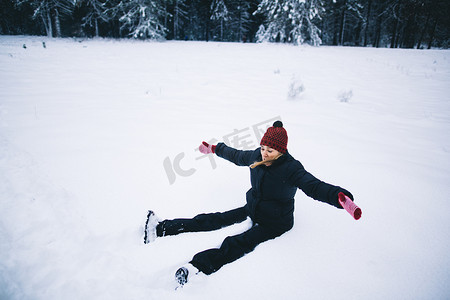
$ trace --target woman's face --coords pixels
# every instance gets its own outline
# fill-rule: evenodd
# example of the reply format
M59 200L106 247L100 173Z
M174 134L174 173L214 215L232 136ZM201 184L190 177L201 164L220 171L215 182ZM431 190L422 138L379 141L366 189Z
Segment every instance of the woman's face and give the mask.
M267 146L262 145L261 147L261 151L262 159L263 161L276 159L275 158L279 155L280 155L280 152L274 149ZM272 164L271 162L264 165L269 166Z

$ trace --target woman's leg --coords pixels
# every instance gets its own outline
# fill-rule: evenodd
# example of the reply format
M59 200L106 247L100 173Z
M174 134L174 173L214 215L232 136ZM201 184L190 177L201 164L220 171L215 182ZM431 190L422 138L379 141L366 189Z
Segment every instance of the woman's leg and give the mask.
M220 269L224 265L234 261L245 255L245 254L251 252L259 244L263 242L277 237L283 234L286 230L281 230L266 226L256 225L244 233L226 238L219 249L210 249L196 254L190 263L204 273L208 275Z
M216 230L230 225L244 221L247 217L245 206L240 208L235 209L225 212L204 214L200 214L191 219L183 219L165 220L159 223L156 228L157 234L160 237L170 235L174 235L185 232L195 232Z

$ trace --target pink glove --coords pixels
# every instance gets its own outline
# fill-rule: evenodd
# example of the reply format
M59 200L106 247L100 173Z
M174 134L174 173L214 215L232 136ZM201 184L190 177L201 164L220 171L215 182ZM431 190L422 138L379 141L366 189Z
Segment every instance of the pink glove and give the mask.
M206 154L215 153L216 145L210 145L204 141L203 141L201 145L199 146L199 150L201 153Z
M338 195L339 199L339 202L342 206L349 214L353 216L355 220L356 220L360 219L362 214L362 210L347 196L343 193L341 191Z

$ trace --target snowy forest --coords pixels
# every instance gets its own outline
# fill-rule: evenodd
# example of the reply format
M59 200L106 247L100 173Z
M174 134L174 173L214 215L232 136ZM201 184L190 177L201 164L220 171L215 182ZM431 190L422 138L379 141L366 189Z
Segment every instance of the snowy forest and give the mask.
M96 37L168 40L188 40L242 42L276 42L297 44L326 45L428 49L432 47L448 48L450 37L450 1L445 0L242 0L2 0L0 6L0 35L46 35L50 37Z

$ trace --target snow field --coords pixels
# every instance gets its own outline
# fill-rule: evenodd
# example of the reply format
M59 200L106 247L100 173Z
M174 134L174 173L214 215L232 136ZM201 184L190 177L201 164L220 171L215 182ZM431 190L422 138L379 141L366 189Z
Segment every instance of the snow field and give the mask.
M155 43L128 41L59 39L0 36L0 278L0 299L174 299L182 298L251 299L444 299L450 296L446 282L450 280L449 184L450 156L449 51L424 51L331 47L295 47L287 45L186 42ZM248 221L216 232L187 234L159 239L152 245L142 244L141 231L147 209L152 209L162 218L191 217L198 213L222 211L243 205L249 184L249 171L215 157L216 167L194 150L202 140L222 140L236 130L243 130L255 147L259 144L252 131L254 125L281 116L289 136L288 150L312 173L322 180L348 188L363 211L362 219L356 222L345 212L312 200L299 191L296 196L295 227L283 236L260 245L250 254L210 276L200 276L182 290L174 291L171 281L175 270L199 251L218 246L226 236L241 232L249 226ZM172 163L179 153L185 153L179 165L184 170L194 169L193 175L183 177L178 174L171 185L163 162L168 158ZM288 96L292 82L305 88L292 97Z

